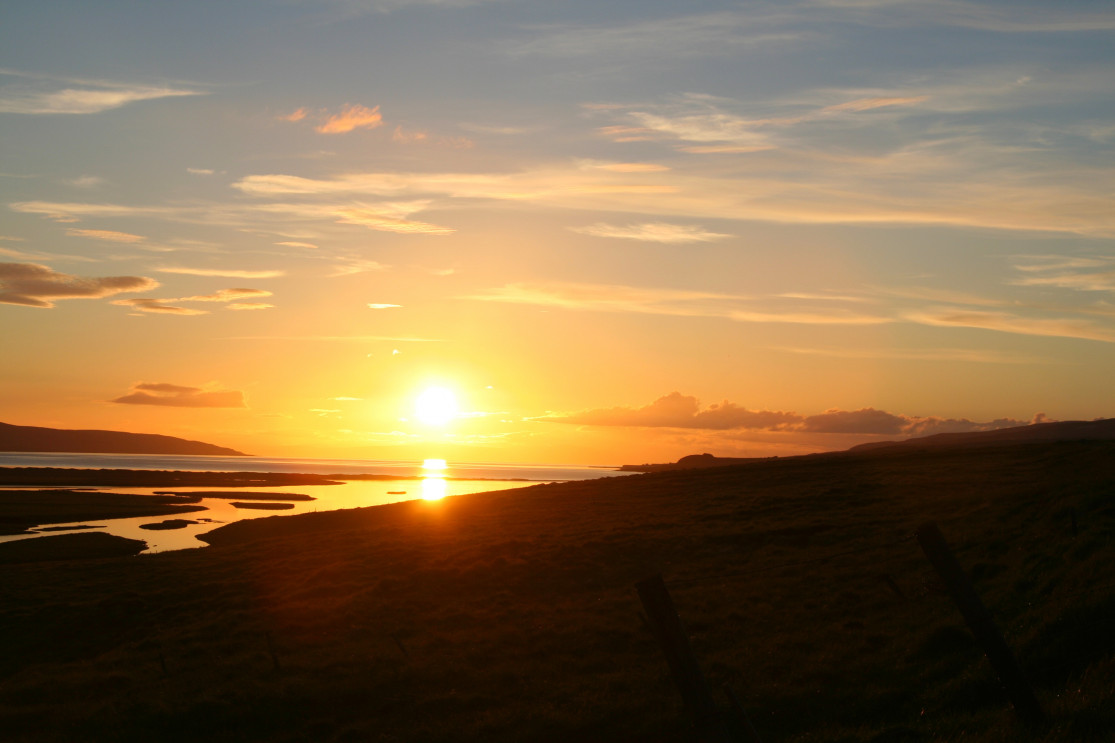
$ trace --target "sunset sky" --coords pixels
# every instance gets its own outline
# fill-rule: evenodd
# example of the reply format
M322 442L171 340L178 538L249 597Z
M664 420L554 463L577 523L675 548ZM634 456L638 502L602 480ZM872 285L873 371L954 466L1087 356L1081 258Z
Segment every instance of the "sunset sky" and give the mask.
M786 455L922 434L1115 415L1115 7L1103 2L967 2L963 0L814 0L806 2L598 2L530 0L309 0L166 3L47 1L4 3L0 20L0 422L162 433L274 456L607 464L669 460L700 451L727 456ZM431 386L450 391L458 410L447 420L416 414L416 399Z

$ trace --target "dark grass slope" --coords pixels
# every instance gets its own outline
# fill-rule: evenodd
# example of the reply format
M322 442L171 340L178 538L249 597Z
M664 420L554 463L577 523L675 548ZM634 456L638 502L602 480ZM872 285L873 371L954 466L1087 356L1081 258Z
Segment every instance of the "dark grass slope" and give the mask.
M148 547L146 542L97 532L93 532L36 538L0 543L0 565L8 566L16 563L81 560L99 558L122 557L137 555ZM9 638L17 642L19 638Z
M195 741L680 741L694 738L657 646L642 622L634 582L662 571L712 686L732 685L764 741L1103 741L1115 727L1115 544L1115 443L1079 442L762 461L742 466L663 473L232 524L210 533L211 548L127 559L14 566L0 573L0 635L11 643L0 656L0 727L12 740ZM939 523L1016 653L1052 721L1049 729L1030 733L1016 723L997 684L912 536L927 519Z

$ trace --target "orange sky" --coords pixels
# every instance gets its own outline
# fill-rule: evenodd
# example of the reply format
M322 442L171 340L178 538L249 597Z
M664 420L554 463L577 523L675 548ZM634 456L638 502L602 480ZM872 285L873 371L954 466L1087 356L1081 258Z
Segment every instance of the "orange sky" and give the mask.
M606 464L671 460L694 452L753 457L839 449L865 441L1056 420L1115 417L1115 208L1113 12L1078 2L1057 7L984 2L719 4L466 2L376 0L360 6L324 0L281 7L235 2L216 8L141 8L113 1L59 11L49 3L17 8L0 30L0 119L5 143L0 174L0 420L14 424L163 433L275 456ZM454 391L458 413L442 425L416 420L414 400L431 385Z

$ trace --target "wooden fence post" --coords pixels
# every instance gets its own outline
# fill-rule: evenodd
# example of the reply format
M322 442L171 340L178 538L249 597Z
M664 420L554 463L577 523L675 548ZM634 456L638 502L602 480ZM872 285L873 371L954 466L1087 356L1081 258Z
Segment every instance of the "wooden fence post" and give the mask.
M1044 721L1045 716L1033 693L1032 689L1021 673L1013 654L935 523L931 522L918 527L917 536L920 546L946 585L948 591L997 674L1019 718L1029 725L1038 725Z
M733 743L722 715L712 696L710 688L702 673L671 597L660 573L636 583L636 588L653 631L667 660L674 680L680 692L686 707L699 730L711 741L718 743Z

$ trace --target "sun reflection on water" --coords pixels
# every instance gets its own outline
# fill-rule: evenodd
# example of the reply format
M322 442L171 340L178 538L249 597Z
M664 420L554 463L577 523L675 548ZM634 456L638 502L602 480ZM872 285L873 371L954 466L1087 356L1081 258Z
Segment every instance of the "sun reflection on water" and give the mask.
M423 499L432 501L442 499L447 495L448 485L443 476L447 467L447 461L443 459L425 459L422 464L422 478L421 491Z

